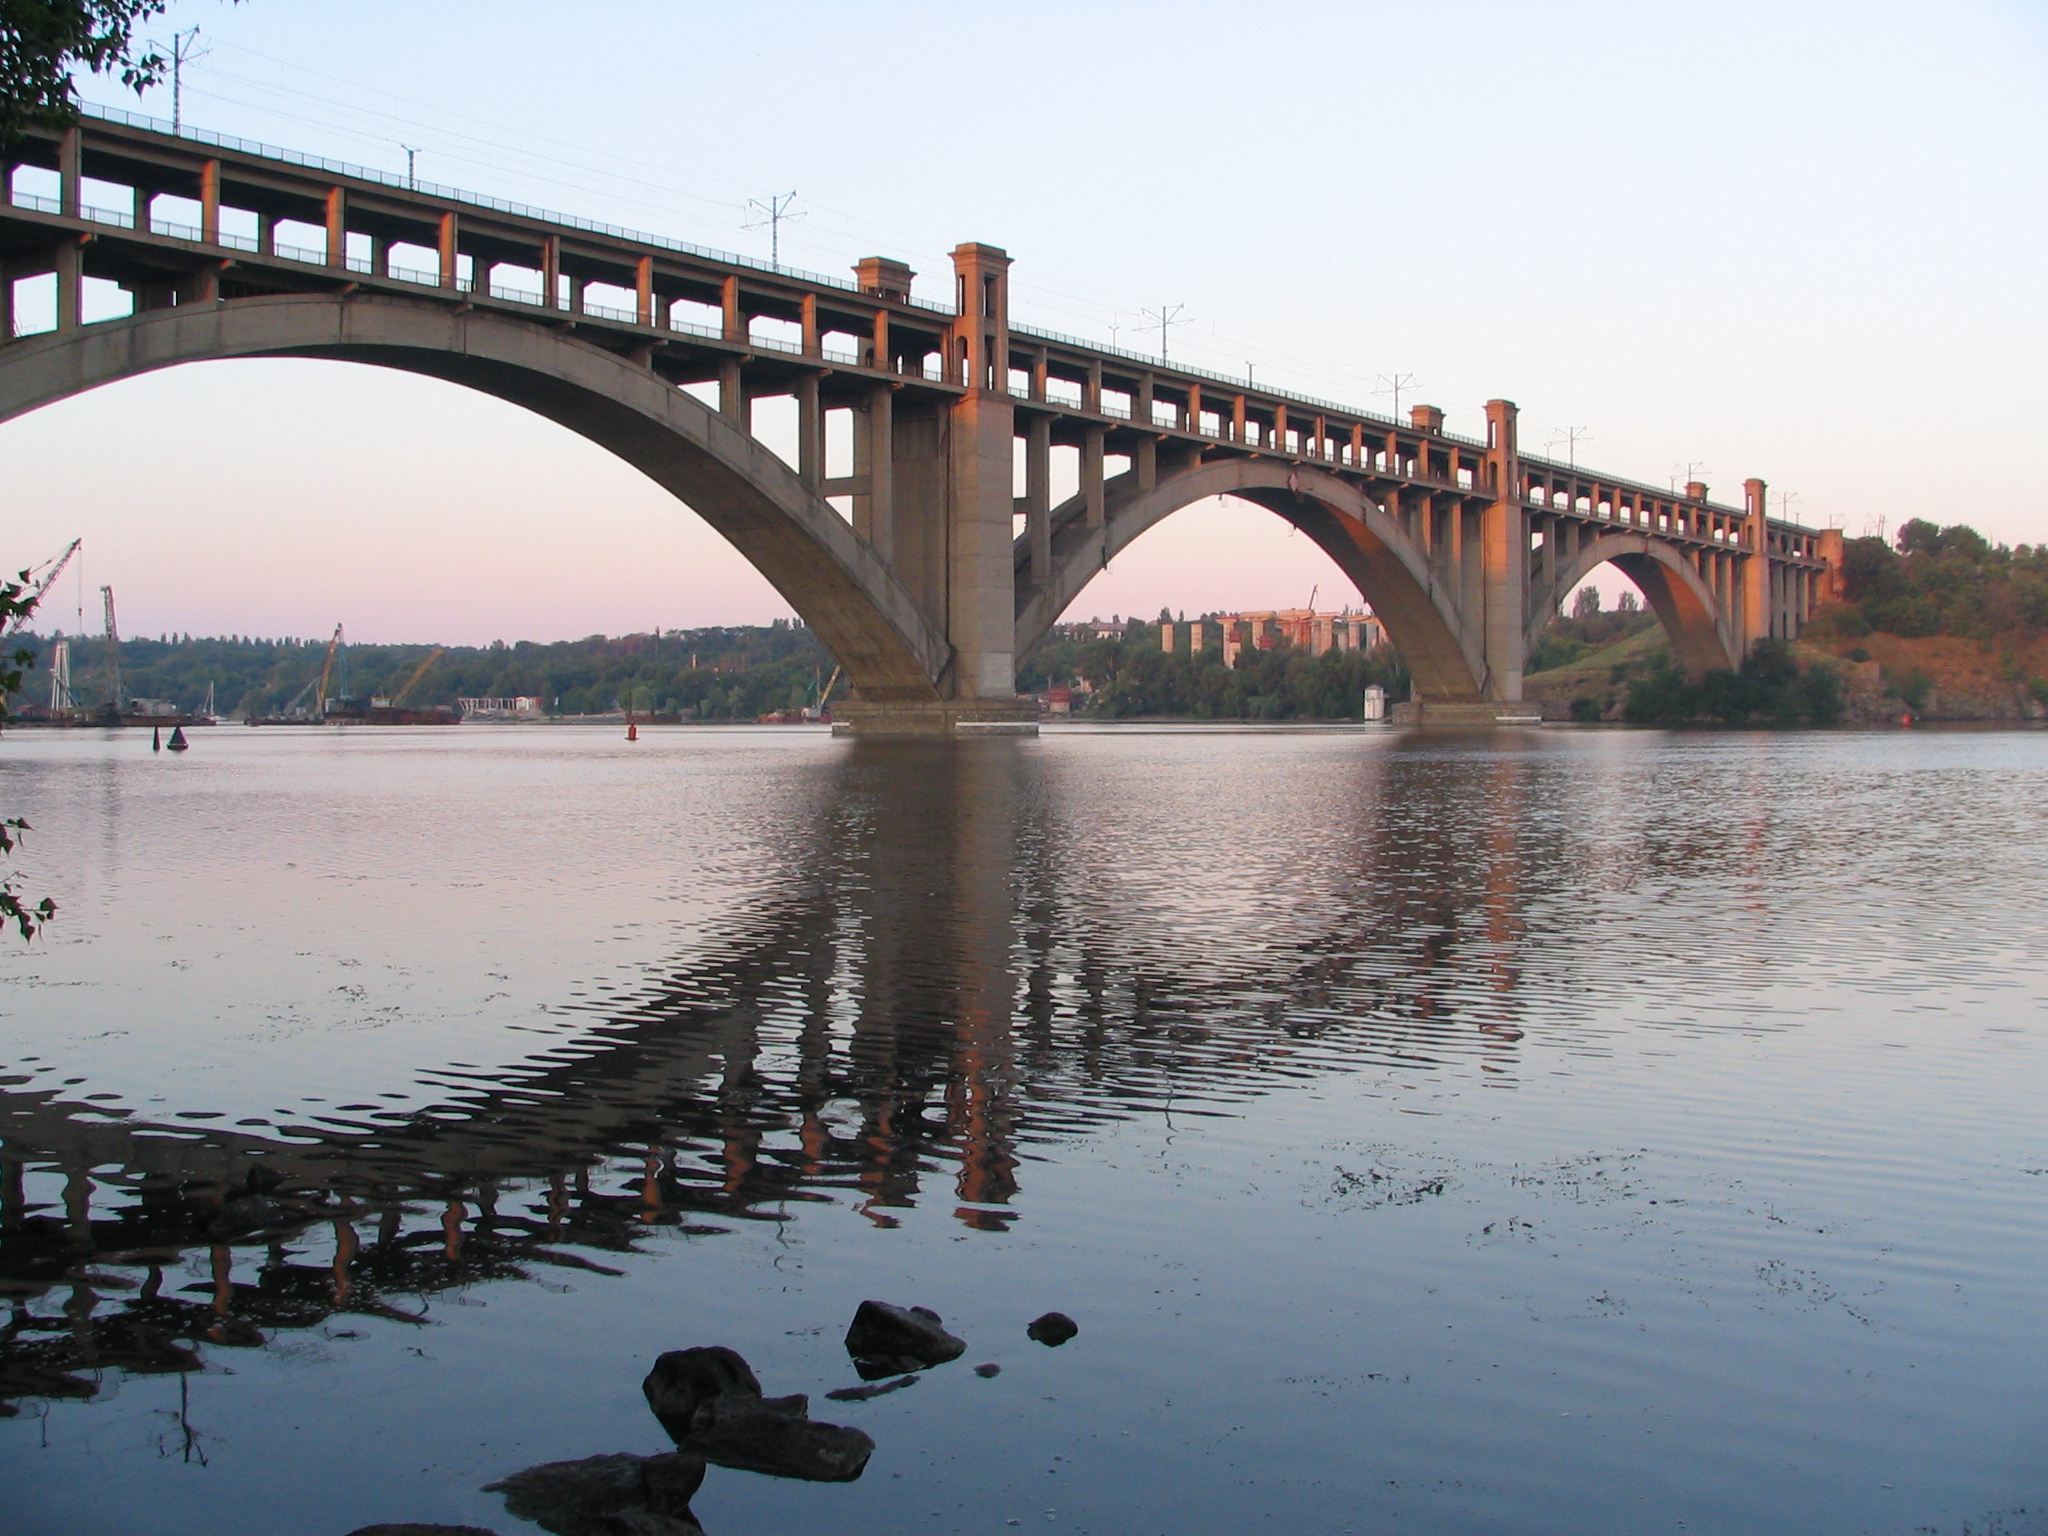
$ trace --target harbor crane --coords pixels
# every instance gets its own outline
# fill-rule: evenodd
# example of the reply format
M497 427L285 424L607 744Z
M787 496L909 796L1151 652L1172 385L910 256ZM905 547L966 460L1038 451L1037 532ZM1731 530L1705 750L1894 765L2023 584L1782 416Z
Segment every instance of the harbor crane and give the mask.
M40 567L33 567L20 574L25 594L20 611L0 636L0 640L10 639L24 629L38 604L82 546L82 539L74 539L60 554Z
M407 698L441 656L445 654L445 646L433 650L418 666L405 683L390 700L390 707L395 709L402 706Z
M103 585L100 589L103 600L106 650L108 673L108 708L118 717L122 700L122 687L120 673L119 638L114 593L111 585Z
M325 706L337 655L343 643L343 626L339 621L327 648L323 665L318 681L314 705L314 717L316 722L324 722L326 714Z

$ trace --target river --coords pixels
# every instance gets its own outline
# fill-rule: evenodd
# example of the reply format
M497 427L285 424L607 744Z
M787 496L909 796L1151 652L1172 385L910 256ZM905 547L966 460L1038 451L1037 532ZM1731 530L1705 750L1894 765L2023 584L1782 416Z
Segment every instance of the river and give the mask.
M2042 1533L2048 1520L2048 735L2019 731L1722 733L1062 728L1035 740L862 744L807 730L467 726L455 731L198 730L181 758L132 733L11 733L0 746L0 807L34 824L17 866L63 909L43 942L0 948L0 1290L0 1531L9 1536L337 1536L380 1520L534 1531L482 1485L541 1462L672 1449L639 1385L661 1351L720 1344L877 1447L857 1482L805 1482L712 1466L692 1508L710 1536L1038 1530L1124 1536L1284 1533ZM968 1353L870 1401L826 1400L857 1380L841 1338L863 1298L935 1308ZM1051 1308L1080 1325L1058 1348L1024 1332Z

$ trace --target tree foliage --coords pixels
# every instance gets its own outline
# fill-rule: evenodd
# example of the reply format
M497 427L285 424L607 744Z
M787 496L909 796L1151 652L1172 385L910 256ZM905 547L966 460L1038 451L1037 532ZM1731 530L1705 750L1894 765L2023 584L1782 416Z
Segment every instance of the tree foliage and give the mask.
M1917 518L1901 527L1894 546L1872 536L1846 541L1844 568L1846 600L1819 616L1818 631L1853 638L1877 630L1907 638L1945 634L1985 642L2020 632L2048 629L2048 546L2008 546L1993 544L1967 525L1942 526Z
M75 119L78 105L72 81L73 71L82 68L96 74L115 75L138 92L159 80L167 62L153 51L137 52L133 33L138 24L167 10L166 0L0 0L0 145L13 141L28 126L67 124Z
M0 876L0 928L13 923L24 940L33 940L57 910L54 901L47 897L35 901L23 895L17 873L10 869ZM32 662L34 652L24 645L0 659L0 720L6 719L5 698L20 688L25 668ZM29 574L24 571L16 581L0 583L0 628L29 613L35 602L24 594ZM10 857L19 845L22 834L31 829L23 817L0 818L0 858Z
M1689 681L1671 657L1661 657L1646 675L1631 682L1622 716L1633 724L1679 724L1713 722L1735 725L1830 725L1841 719L1844 697L1840 673L1825 664L1801 667L1785 640L1759 640L1737 671L1715 670L1696 683Z

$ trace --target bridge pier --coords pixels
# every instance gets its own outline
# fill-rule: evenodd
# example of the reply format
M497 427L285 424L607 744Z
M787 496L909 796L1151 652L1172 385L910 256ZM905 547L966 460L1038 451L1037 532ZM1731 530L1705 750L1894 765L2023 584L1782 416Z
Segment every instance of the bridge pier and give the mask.
M962 387L957 395L900 406L890 389L874 390L865 405L866 430L857 434L855 527L885 559L933 628L945 635L952 653L933 699L876 701L858 697L835 707L834 734L930 736L985 733L1037 734L1037 709L1015 695L1014 454L1017 420L1009 385L1008 255L992 246L969 242L955 249L956 312L943 338L942 382ZM873 262L862 264L861 281L907 292L912 273Z

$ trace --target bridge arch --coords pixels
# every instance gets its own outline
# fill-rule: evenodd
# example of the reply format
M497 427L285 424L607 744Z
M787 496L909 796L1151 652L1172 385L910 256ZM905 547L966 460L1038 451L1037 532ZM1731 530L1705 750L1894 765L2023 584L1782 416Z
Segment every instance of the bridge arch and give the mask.
M1326 472L1271 459L1238 458L1197 465L1166 477L1150 489L1139 488L1134 471L1106 483L1101 526L1088 526L1084 497L1076 496L1052 513L1053 562L1048 581L1031 582L1028 539L1018 543L1016 653L1020 658L1037 645L1084 588L1119 553L1160 521L1198 500L1226 495L1253 503L1295 525L1336 563L1382 620L1409 669L1417 697L1442 701L1478 700L1487 674L1483 657L1460 618L1450 592L1399 524L1352 484Z
M887 566L836 512L773 452L692 396L631 361L553 326L446 302L359 294L270 296L157 310L0 344L0 422L108 383L184 363L241 358L292 357L356 362L439 378L527 408L602 446L687 503L762 573L833 653L862 699L880 702L934 701L951 653Z
M1735 668L1739 655L1716 596L1694 566L1667 542L1636 533L1612 532L1602 534L1568 561L1557 573L1549 602L1532 606L1525 644L1532 649L1561 601L1601 564L1612 563L1641 591L1662 625L1686 674L1696 680L1710 670Z

